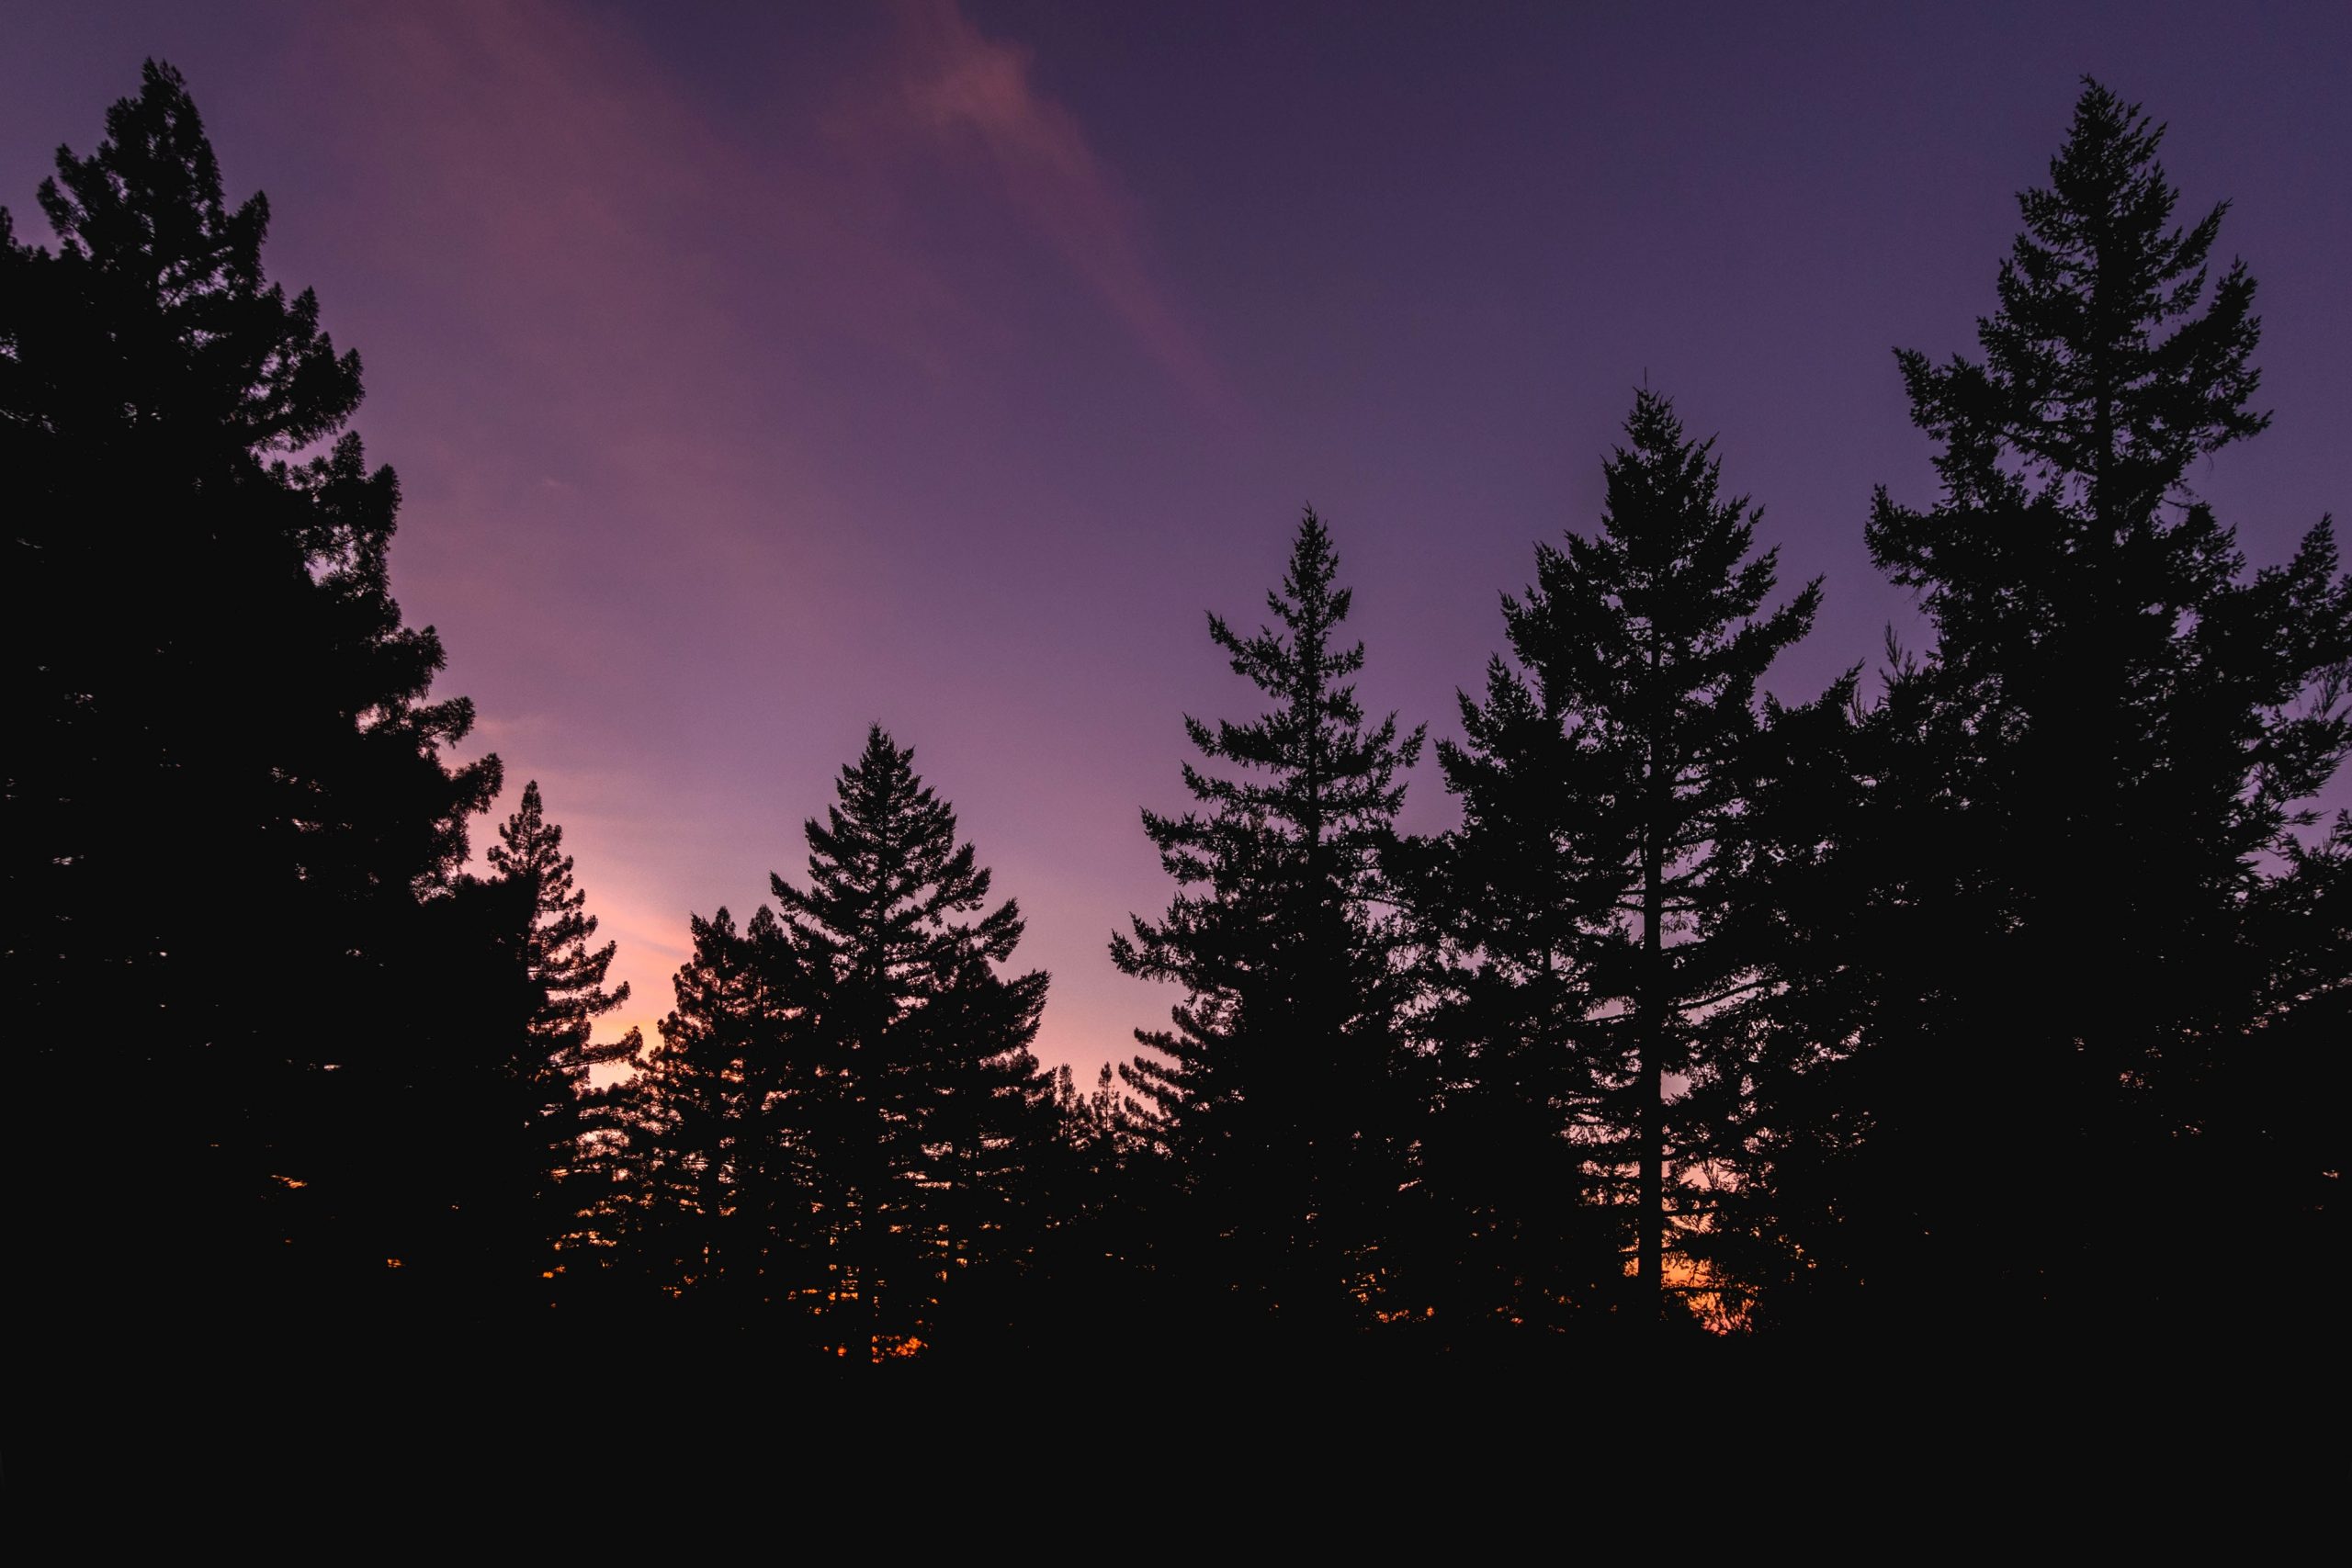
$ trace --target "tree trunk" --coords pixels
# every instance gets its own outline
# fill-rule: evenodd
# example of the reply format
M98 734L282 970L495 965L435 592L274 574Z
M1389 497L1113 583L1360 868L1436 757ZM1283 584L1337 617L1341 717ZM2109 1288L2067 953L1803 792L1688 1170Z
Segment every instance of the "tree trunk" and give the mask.
M1638 1309L1657 1316L1663 1310L1664 1158L1662 1047L1664 998L1662 941L1663 858L1659 835L1654 824L1644 849L1643 886L1643 964L1640 997L1638 1091L1641 1097L1641 1115L1637 1261Z

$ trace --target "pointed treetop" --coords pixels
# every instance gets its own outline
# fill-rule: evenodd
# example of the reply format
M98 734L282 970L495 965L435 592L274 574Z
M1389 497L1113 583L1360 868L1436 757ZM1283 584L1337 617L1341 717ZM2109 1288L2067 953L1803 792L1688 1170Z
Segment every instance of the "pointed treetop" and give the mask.
M1777 580L1778 549L1750 555L1761 511L1746 495L1723 497L1714 440L1688 437L1669 398L1647 388L1639 389L1625 425L1626 439L1604 463L1605 502L1600 528L1589 536L1568 531L1559 546L1537 546L1537 581L1522 598L1503 597L1506 631L1521 663L1536 676L1546 712L1555 718L1578 711L1609 712L1626 719L1644 707L1634 693L1679 691L1678 703L1710 691L1730 710L1740 709L1776 654L1805 634L1819 605L1820 582L1809 582L1786 604L1757 619Z
M2018 194L2025 226L1998 271L1998 312L1978 322L1982 365L1959 356L1938 367L1916 351L1897 351L1917 424L1947 445L1937 463L1955 503L1978 504L2023 496L2029 480L2049 498L2124 525L2177 493L2193 460L2262 430L2270 416L2249 407L2260 378L2251 362L2261 324L2251 310L2256 285L2236 259L2209 289L2211 254L2228 203L2219 203L2188 229L2172 223L2178 195L2154 157L2165 129L2087 76L2064 145L2050 164L2048 186Z
M589 945L599 926L595 917L585 913L585 892L575 885L573 858L561 852L562 827L547 819L536 780L527 783L515 810L497 829L500 843L486 852L496 882L514 887L526 902L528 925L522 936L522 955L541 997L531 1029L557 1066L576 1075L590 1064L631 1053L628 1040L598 1047L590 1043L592 1020L618 1009L630 996L627 982L604 989L617 944Z
M56 175L40 186L38 198L67 259L92 267L130 315L116 331L136 331L129 321L145 318L179 346L180 354L153 363L182 363L188 373L146 393L167 409L237 431L253 449L291 452L342 431L361 400L360 363L354 351L337 355L330 336L318 329L318 301L309 289L288 304L281 288L265 282L260 254L270 218L266 198L257 193L232 210L225 203L218 161L179 72L150 59L138 97L119 100L107 113L107 136L86 159L59 148ZM152 344L119 341L116 351L151 352Z
M770 887L797 938L837 964L904 978L917 971L938 970L978 957L1008 958L1024 929L1016 904L1010 900L967 927L953 918L976 913L985 906L992 880L969 842L957 842L956 813L913 772L913 748L899 748L877 723L871 726L860 758L842 768L823 823L811 818L803 825L809 852L806 890L772 874Z
M1266 604L1275 622L1245 637L1214 612L1207 616L1212 638L1228 656L1232 669L1275 701L1275 708L1247 724L1221 721L1214 727L1186 716L1187 735L1204 756L1273 774L1263 784L1213 778L1186 764L1183 781L1196 797L1214 806L1292 824L1311 840L1331 828L1393 819L1405 789L1393 774L1415 762L1423 739L1420 728L1399 739L1394 714L1368 730L1353 684L1347 682L1365 663L1363 641L1334 647L1335 635L1351 609L1351 590L1335 586L1338 559L1328 527L1310 507L1305 508L1279 589L1269 592Z

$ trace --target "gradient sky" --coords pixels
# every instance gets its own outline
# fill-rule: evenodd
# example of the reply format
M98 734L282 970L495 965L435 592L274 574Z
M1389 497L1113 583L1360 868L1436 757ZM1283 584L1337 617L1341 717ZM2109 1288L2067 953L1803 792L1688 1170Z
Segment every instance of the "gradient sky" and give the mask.
M1532 541L1594 521L1603 456L1645 376L1720 446L1727 484L1763 502L1787 582L1826 577L1822 622L1770 683L1801 698L1918 619L1867 562L1860 532L1872 484L1928 501L1929 445L1909 426L1890 349L1967 349L2017 221L2013 192L2041 179L2086 72L2172 125L2164 156L2191 217L2229 197L2222 242L2258 278L2268 433L2196 476L2259 565L2352 494L2352 6L1165 5L29 5L0 0L0 204L45 239L31 196L61 141L86 152L148 54L178 65L209 124L232 196L270 195L272 276L317 289L336 343L361 351L369 391L356 426L405 490L393 581L410 622L435 626L511 784L539 779L650 1037L695 911L749 911L806 860L799 830L876 719L907 744L1030 922L1021 958L1055 975L1039 1054L1090 1074L1176 998L1111 969L1108 933L1170 895L1136 810L1181 808L1182 716L1257 712L1204 635L1206 609L1254 626L1304 502L1331 523L1368 652L1366 705L1449 734L1453 698L1501 641L1496 595L1531 575ZM1452 820L1428 761L1408 796L1411 827Z

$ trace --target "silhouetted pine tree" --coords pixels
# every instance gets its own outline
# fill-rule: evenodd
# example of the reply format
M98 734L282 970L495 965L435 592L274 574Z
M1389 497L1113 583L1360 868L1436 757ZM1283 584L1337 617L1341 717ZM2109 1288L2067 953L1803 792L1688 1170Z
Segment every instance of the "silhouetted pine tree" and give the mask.
M1917 424L1940 443L1941 499L1923 513L1879 493L1867 533L1875 559L1920 595L1935 637L1923 660L1898 662L1863 734L1868 807L1847 845L1858 864L1838 961L1869 976L1866 1005L1833 1004L1815 1043L1830 1058L1773 1180L1836 1201L1787 1211L1784 1238L1815 1278L1843 1281L1836 1314L1913 1325L1951 1314L1996 1325L2153 1323L2269 1269L2311 1211L2320 1150L2283 1147L2266 1101L2313 1068L2286 1016L2267 1013L2271 960L2248 941L2249 913L2280 896L2261 867L2346 750L2340 677L2352 646L2352 604L2324 519L2286 565L2249 574L2231 532L2187 485L2192 464L2256 432L2254 285L2241 262L2211 275L2222 206L2184 230L2155 153L2163 130L2096 83L2086 84L2046 186L2019 197L2026 229L1999 269L1997 312L1979 323L1982 361L1898 355Z
M1014 903L987 908L991 875L956 838L956 816L911 770L912 754L875 728L860 758L842 771L838 803L805 828L810 850L807 887L770 878L784 915L763 906L740 932L727 911L693 922L694 953L676 977L677 1002L635 1078L592 1096L586 1182L594 1198L584 1228L625 1296L680 1298L705 1318L757 1328L773 1348L820 1348L833 1359L883 1359L951 1338L992 1339L1006 1278L1024 1268L1057 1169L1053 1085L1029 1052L1048 983L1044 973L1000 976L1023 929Z
M1194 1226L1212 1255L1180 1257L1170 1268L1245 1295L1309 1328L1371 1304L1382 1288L1376 1246L1402 1175L1401 1119L1391 1102L1404 1066L1399 1023L1408 990L1383 859L1404 794L1397 773L1417 758L1422 731L1399 738L1395 716L1368 727L1350 680L1363 665L1363 645L1338 642L1351 594L1335 584L1337 561L1327 529L1310 509L1300 522L1283 583L1266 601L1277 624L1246 638L1212 613L1210 637L1272 706L1249 723L1185 721L1188 737L1205 760L1230 765L1238 776L1220 776L1186 763L1182 780L1204 809L1171 818L1145 810L1144 826L1180 889L1159 922L1135 918L1131 933L1114 936L1111 955L1123 972L1182 986L1170 1031L1137 1032L1150 1052L1122 1069L1178 1168L1183 1204L1175 1227Z
M659 1043L642 1052L635 1077L585 1097L582 1247L618 1284L610 1293L624 1302L672 1299L690 1303L703 1318L733 1319L775 1293L767 1269L776 1241L769 1224L777 1165L760 1088L778 1074L788 1021L763 971L776 931L773 913L763 908L743 931L723 907L707 919L690 916L692 952L673 978L675 1007L658 1023Z
M637 1056L643 1045L638 1031L600 1045L593 1040L594 1021L623 1006L629 993L626 982L607 990L605 983L616 950L615 942L591 947L598 921L584 910L586 895L575 885L573 858L562 852L562 828L546 818L538 784L531 780L487 855L492 874L478 892L501 917L500 949L507 957L515 1014L512 1055L496 1066L501 1081L490 1097L510 1107L518 1122L515 1153L528 1163L519 1173L519 1190L529 1198L528 1216L510 1263L536 1271L563 1269L561 1259L540 1260L544 1243L562 1247L574 1234L581 1196L568 1191L567 1179L582 1158L583 1116L591 1066Z
M334 350L310 292L290 300L263 276L266 201L226 206L216 160L178 73L150 62L140 94L108 110L106 139L88 158L63 152L39 196L58 249L17 243L0 215L0 465L12 489L6 568L6 722L14 741L1 826L8 877L5 978L24 1042L16 1092L31 1113L18 1139L17 1273L51 1281L46 1299L82 1313L139 1277L138 1301L171 1300L177 1320L251 1292L282 1292L333 1274L369 1291L416 1280L393 1271L448 1208L432 1176L436 1073L472 1045L435 993L459 928L435 908L466 853L465 819L496 791L495 759L452 769L443 752L470 728L469 705L427 698L444 656L432 631L405 627L386 581L399 490L345 427L361 397L358 357Z
M968 1278L1015 1266L1030 1237L1023 1206L1031 1162L1047 1156L1057 1133L1049 1081L1030 1052L1048 983L1044 972L1001 976L1024 929L1013 900L987 908L992 875L957 839L955 813L911 770L912 750L899 748L876 726L859 760L844 767L825 821L808 820L807 886L770 877L800 1010L790 1043L805 1105L783 1104L811 1179L835 1341L853 1356L894 1354L935 1337Z
M1589 1195L1626 1197L1639 1313L1656 1314L1674 1217L1690 1195L1669 1201L1672 1164L1704 1131L1675 1127L1668 1077L1703 1082L1739 1066L1715 1033L1715 1015L1757 984L1741 955L1708 936L1727 913L1715 850L1742 807L1760 730L1756 685L1774 658L1808 630L1820 598L1817 581L1767 615L1777 551L1750 558L1758 510L1722 494L1711 442L1687 439L1666 398L1642 390L1625 426L1629 441L1605 463L1606 500L1599 531L1538 547L1536 583L1503 609L1518 671L1495 660L1483 704L1463 697L1464 743L1439 749L1449 785L1464 802L1444 886L1462 921L1455 939L1474 960L1450 1016L1451 1045L1463 1058L1447 1075L1447 1106L1510 1140L1524 1168L1512 1175L1551 1188L1527 1196L1526 1217ZM1571 1287L1557 1258L1532 1261L1557 1292ZM1600 1180L1578 1180L1560 1153L1565 1143ZM1608 1179L1631 1168L1634 1190L1610 1195ZM1566 1240L1555 1213L1534 1234Z

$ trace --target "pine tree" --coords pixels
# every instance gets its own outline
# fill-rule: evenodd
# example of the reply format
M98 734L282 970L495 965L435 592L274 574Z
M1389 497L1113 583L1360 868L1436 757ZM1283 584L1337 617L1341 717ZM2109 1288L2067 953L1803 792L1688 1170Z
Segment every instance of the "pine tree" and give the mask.
M602 1045L593 1040L594 1021L625 1004L629 987L605 987L616 943L591 947L598 921L585 911L586 895L575 885L573 858L562 852L562 828L547 818L537 780L527 783L514 812L497 829L500 841L486 853L492 874L482 890L501 916L500 946L509 958L516 1025L510 1055L499 1064L501 1100L511 1102L524 1130L518 1151L525 1158L536 1238L561 1245L573 1232L575 1216L563 1195L567 1179L581 1158L590 1069L600 1064L635 1058L643 1047L637 1031ZM524 1247L514 1262L538 1264L536 1247Z
M604 984L617 948L614 942L591 949L599 921L584 912L585 893L575 886L573 858L561 852L562 827L547 819L537 780L527 783L515 810L498 829L499 844L487 851L494 885L514 890L528 915L516 951L535 995L526 1055L559 1095L576 1095L591 1066L626 1054L620 1046L592 1044L593 1021L624 1005L630 991L626 982L607 991Z
M1658 1312L1674 1213L1668 1196L1676 1156L1703 1142L1702 1129L1674 1129L1668 1079L1703 1083L1735 1066L1712 1037L1720 1010L1756 983L1736 953L1707 937L1728 914L1716 852L1742 809L1761 731L1757 685L1776 655L1806 634L1819 602L1818 581L1759 616L1775 581L1776 550L1751 556L1758 508L1723 494L1712 442L1687 438L1667 399L1645 389L1637 395L1623 446L1605 463L1606 500L1598 532L1538 547L1537 581L1522 599L1504 598L1505 626L1519 669L1493 662L1484 703L1462 698L1464 742L1439 749L1449 787L1464 800L1464 824L1450 844L1448 889L1475 961L1457 1018L1455 1093L1473 1104L1483 1082L1509 1085L1486 1096L1542 1107L1535 1133L1571 1141L1600 1177L1590 1190L1608 1196L1608 1175L1631 1167L1636 1182L1628 1211L1639 1313Z
M912 771L912 755L876 727L861 757L841 772L838 802L804 826L810 850L806 887L770 877L783 913L763 906L740 931L727 910L693 922L694 952L675 978L677 1002L634 1078L594 1095L590 1111L587 1231L628 1296L683 1301L707 1320L756 1330L769 1346L864 1360L920 1353L944 1337L967 1343L1002 1330L986 1320L1005 1277L1025 1268L1052 1172L1057 1116L1050 1080L1030 1053L1047 984L1045 974L1000 975L1023 933L1016 904L989 906L991 874L956 837L956 815Z
M1982 360L1898 355L1916 423L1939 443L1940 499L1923 512L1878 494L1867 536L1881 567L1919 592L1934 637L1923 659L1898 661L1863 736L1871 792L1849 850L1878 870L1856 898L1844 962L1871 971L1870 1001L1816 1032L1839 1066L1814 1117L1811 1162L1782 1160L1782 1180L1841 1192L1838 1224L1803 1233L1816 1264L1872 1283L1883 1323L1949 1312L2008 1325L2110 1320L2126 1299L2136 1315L2188 1288L2175 1262L2251 1224L2244 1187L2209 1151L2243 1145L2219 1123L2215 1083L2245 1074L2262 966L2244 938L2249 908L2264 897L2263 856L2278 852L2347 748L2339 675L2352 649L2352 601L2324 519L2287 564L2250 574L2231 532L2188 485L2196 462L2257 433L2255 285L2240 261L2212 276L2224 204L2185 229L2156 153L2163 130L2097 83L2086 83L2047 186L2019 197L2025 228L1998 272L1996 313L1978 323Z
M708 919L691 919L692 953L674 978L675 1006L659 1023L660 1045L648 1054L639 1096L637 1189L646 1210L637 1219L660 1290L693 1298L722 1316L736 1314L769 1293L761 1280L775 1240L761 1222L773 1205L761 1189L770 1163L762 1157L772 1136L763 1099L752 1087L775 1074L774 1057L787 1048L781 1009L763 1005L762 950L775 936L774 916L763 908L743 931L722 907Z
M215 155L177 73L150 62L139 96L115 104L93 155L63 152L39 195L57 251L16 243L0 215L0 459L13 490L6 574L6 717L15 740L0 836L7 842L7 980L30 1051L20 1089L45 1111L19 1152L41 1216L21 1235L29 1270L103 1294L124 1270L176 1280L183 1298L213 1301L345 1269L379 1282L441 1201L397 1150L432 1123L435 1064L463 1054L434 979L465 964L436 907L466 855L466 819L496 792L496 759L452 768L443 753L469 729L470 705L427 696L444 657L434 633L403 626L386 573L400 492L389 468L368 469L348 422L360 399L360 362L322 333L313 295L289 299L263 276L266 202L226 205Z
M1179 889L1164 917L1113 937L1112 956L1122 972L1183 987L1171 1030L1137 1032L1149 1052L1122 1069L1187 1184L1187 1197L1229 1253L1204 1266L1297 1320L1312 1323L1376 1295L1378 1265L1370 1253L1402 1172L1392 1097L1403 1069L1400 1022L1408 988L1385 861L1422 731L1399 738L1395 716L1368 727L1350 679L1363 667L1363 646L1336 640L1351 607L1327 528L1310 509L1300 522L1281 588L1267 596L1273 626L1245 637L1212 613L1210 637L1272 706L1249 723L1185 721L1186 734L1204 759L1236 770L1227 777L1185 763L1182 782L1203 809L1172 818L1145 810L1143 824Z
M910 1352L937 1334L967 1277L1015 1266L1027 1239L1023 1207L1029 1163L1051 1145L1055 1131L1049 1080L1030 1051L1049 982L1043 972L1001 976L1024 928L1013 900L988 908L992 875L957 839L955 812L912 771L912 753L875 726L858 760L843 768L826 819L807 821L807 886L770 877L800 1011L790 1045L802 1091L781 1104L812 1179L841 1346L854 1355Z

